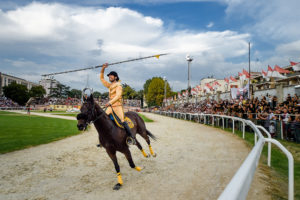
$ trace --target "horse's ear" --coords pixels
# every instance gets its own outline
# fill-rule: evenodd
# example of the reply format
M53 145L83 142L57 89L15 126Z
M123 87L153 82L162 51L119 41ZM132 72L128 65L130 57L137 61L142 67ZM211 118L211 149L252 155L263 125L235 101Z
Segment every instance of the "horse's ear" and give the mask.
M89 100L92 104L94 101L94 99L92 93L89 97Z

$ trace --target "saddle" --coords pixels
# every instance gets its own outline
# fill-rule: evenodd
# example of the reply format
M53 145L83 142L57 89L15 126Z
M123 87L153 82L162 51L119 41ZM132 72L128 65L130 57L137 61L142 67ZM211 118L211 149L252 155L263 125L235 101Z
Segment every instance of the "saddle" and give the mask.
M123 129L124 129L124 127L121 122L119 118L114 114L110 114L109 116L112 121L119 127ZM127 123L129 127L129 128L133 128L134 126L134 124L130 118L125 116L124 119L125 123L126 121Z

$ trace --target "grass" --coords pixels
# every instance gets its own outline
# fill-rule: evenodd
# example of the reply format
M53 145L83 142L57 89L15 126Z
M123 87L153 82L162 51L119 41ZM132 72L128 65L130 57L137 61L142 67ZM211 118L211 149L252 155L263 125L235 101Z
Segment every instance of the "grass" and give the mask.
M14 113L10 112L0 111L0 153L5 153L26 148L59 140L69 136L75 135L80 133L77 129L76 125L76 121L44 117L36 116L32 115L30 116L22 114Z
M61 115L66 116L75 117L79 114L77 113L60 113L55 115Z
M144 121L145 122L153 122L153 120L146 117L145 115L138 113L138 114Z

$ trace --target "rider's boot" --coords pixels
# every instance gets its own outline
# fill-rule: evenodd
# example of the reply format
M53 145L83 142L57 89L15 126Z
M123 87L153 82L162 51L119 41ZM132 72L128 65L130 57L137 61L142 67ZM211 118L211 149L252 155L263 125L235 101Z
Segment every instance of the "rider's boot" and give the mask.
M130 127L129 127L127 122L126 121L121 124L124 126L124 127L126 131L128 136L126 140L127 144L130 145L135 145L136 143L135 137L134 137L132 132L131 131Z

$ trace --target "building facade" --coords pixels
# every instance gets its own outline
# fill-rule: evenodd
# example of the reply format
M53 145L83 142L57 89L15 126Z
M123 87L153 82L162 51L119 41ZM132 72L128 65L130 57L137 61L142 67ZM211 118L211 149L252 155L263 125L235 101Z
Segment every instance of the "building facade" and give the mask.
M59 83L58 81L52 78L43 78L45 79L41 79L39 83L44 88L46 92L46 96L49 96L51 93L53 89L57 88L57 86Z
M13 82L16 82L17 84L21 84L27 87L28 91L29 90L34 86L38 86L38 84L36 83L31 82L24 79L13 76L0 72L0 96L3 95L3 87L7 86Z

